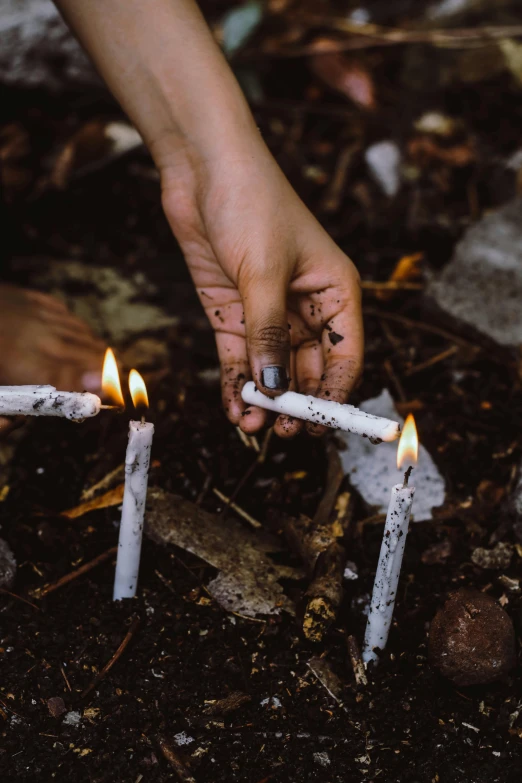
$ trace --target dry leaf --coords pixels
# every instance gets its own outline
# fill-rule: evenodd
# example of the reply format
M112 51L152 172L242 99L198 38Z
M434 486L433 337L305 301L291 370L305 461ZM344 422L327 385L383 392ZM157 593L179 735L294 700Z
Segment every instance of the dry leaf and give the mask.
M78 518L91 511L116 506L121 504L123 500L124 483L95 498L86 502L82 503L75 507L62 512L62 515L70 519Z
M414 254L403 256L397 263L389 279L390 282L411 282L419 279L421 272L421 262L423 259L423 252L418 252ZM376 291L376 297L381 300L385 301L393 297L394 291L382 291Z
M278 540L264 532L247 529L238 522L207 512L184 498L153 487L148 493L145 533L159 544L172 544L192 553L219 570L220 574L207 585L208 592L226 609L249 617L279 614L282 609L294 614L294 606L284 593L278 580L282 578L300 578L302 571L274 562L269 555L282 550Z

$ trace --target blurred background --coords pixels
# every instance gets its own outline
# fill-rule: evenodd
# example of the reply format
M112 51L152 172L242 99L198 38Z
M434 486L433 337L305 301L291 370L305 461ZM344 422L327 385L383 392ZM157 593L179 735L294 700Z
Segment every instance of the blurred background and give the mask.
M233 0L204 0L202 10L240 80L267 143L297 191L343 249L354 258L365 280L386 280L404 254L417 256L403 273L404 279L420 280L425 270L440 268L448 259L456 241L470 224L516 195L522 183L522 9L516 0L270 0L238 3ZM3 221L1 251L5 276L10 276L9 260L15 256L69 257L95 264L119 263L136 270L145 260L160 277L164 259L176 253L176 246L160 209L158 176L139 138L103 85L49 0L3 0L0 9L0 153ZM169 278L189 279L182 262L168 268Z

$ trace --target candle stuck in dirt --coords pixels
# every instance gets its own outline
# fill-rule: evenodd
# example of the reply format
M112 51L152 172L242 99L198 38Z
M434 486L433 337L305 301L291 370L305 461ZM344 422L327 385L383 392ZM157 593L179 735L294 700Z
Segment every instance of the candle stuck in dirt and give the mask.
M136 593L140 561L151 449L154 430L154 425L145 421L143 416L140 421L129 421L129 438L125 461L125 484L118 545L118 550L113 595L113 600L120 600L124 598L132 598ZM129 381L131 395L135 408L148 408L148 399L146 387L142 377L136 370L131 370Z
M373 590L365 636L362 657L365 663L371 661L378 662L379 658L378 651L383 651L386 645L392 620L400 573L415 491L415 487L409 486L409 480L413 465L417 464L418 448L418 438L414 419L411 413L406 420L399 444L397 458L397 467L402 467L407 463L411 464L406 472L403 484L395 485L392 489L391 498L387 513L383 537Z

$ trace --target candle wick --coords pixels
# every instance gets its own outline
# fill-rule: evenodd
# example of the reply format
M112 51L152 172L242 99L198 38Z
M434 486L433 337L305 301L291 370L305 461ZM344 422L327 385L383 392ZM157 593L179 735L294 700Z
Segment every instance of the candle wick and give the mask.
M408 482L411 474L413 470L413 466L409 466L409 467L405 473L404 478L403 488L409 487L408 486Z
M141 423L143 426L146 422L145 417L143 414L141 417Z

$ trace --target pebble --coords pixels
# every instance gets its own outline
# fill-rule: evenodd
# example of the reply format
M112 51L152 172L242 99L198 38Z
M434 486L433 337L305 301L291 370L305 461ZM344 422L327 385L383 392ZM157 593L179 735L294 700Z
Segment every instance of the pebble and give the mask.
M81 715L79 711L69 711L64 717L63 721L63 725L72 726L79 726L81 719Z
M430 662L446 677L459 686L465 686L490 683L499 679L508 673L515 665L516 661L514 628L511 619L492 597L474 590L464 588L452 594L433 620L430 628L429 647Z
M500 542L492 549L478 547L471 553L471 561L476 565L484 569L504 570L510 567L513 554L513 546L508 543Z
M313 756L315 763L323 767L327 767L331 764L331 760L327 752L314 752Z
M52 717L57 718L64 714L67 711L63 699L60 697L50 697L47 702L47 706Z
M5 540L0 539L0 587L6 588L10 588L14 581L16 574L16 560L11 549Z

